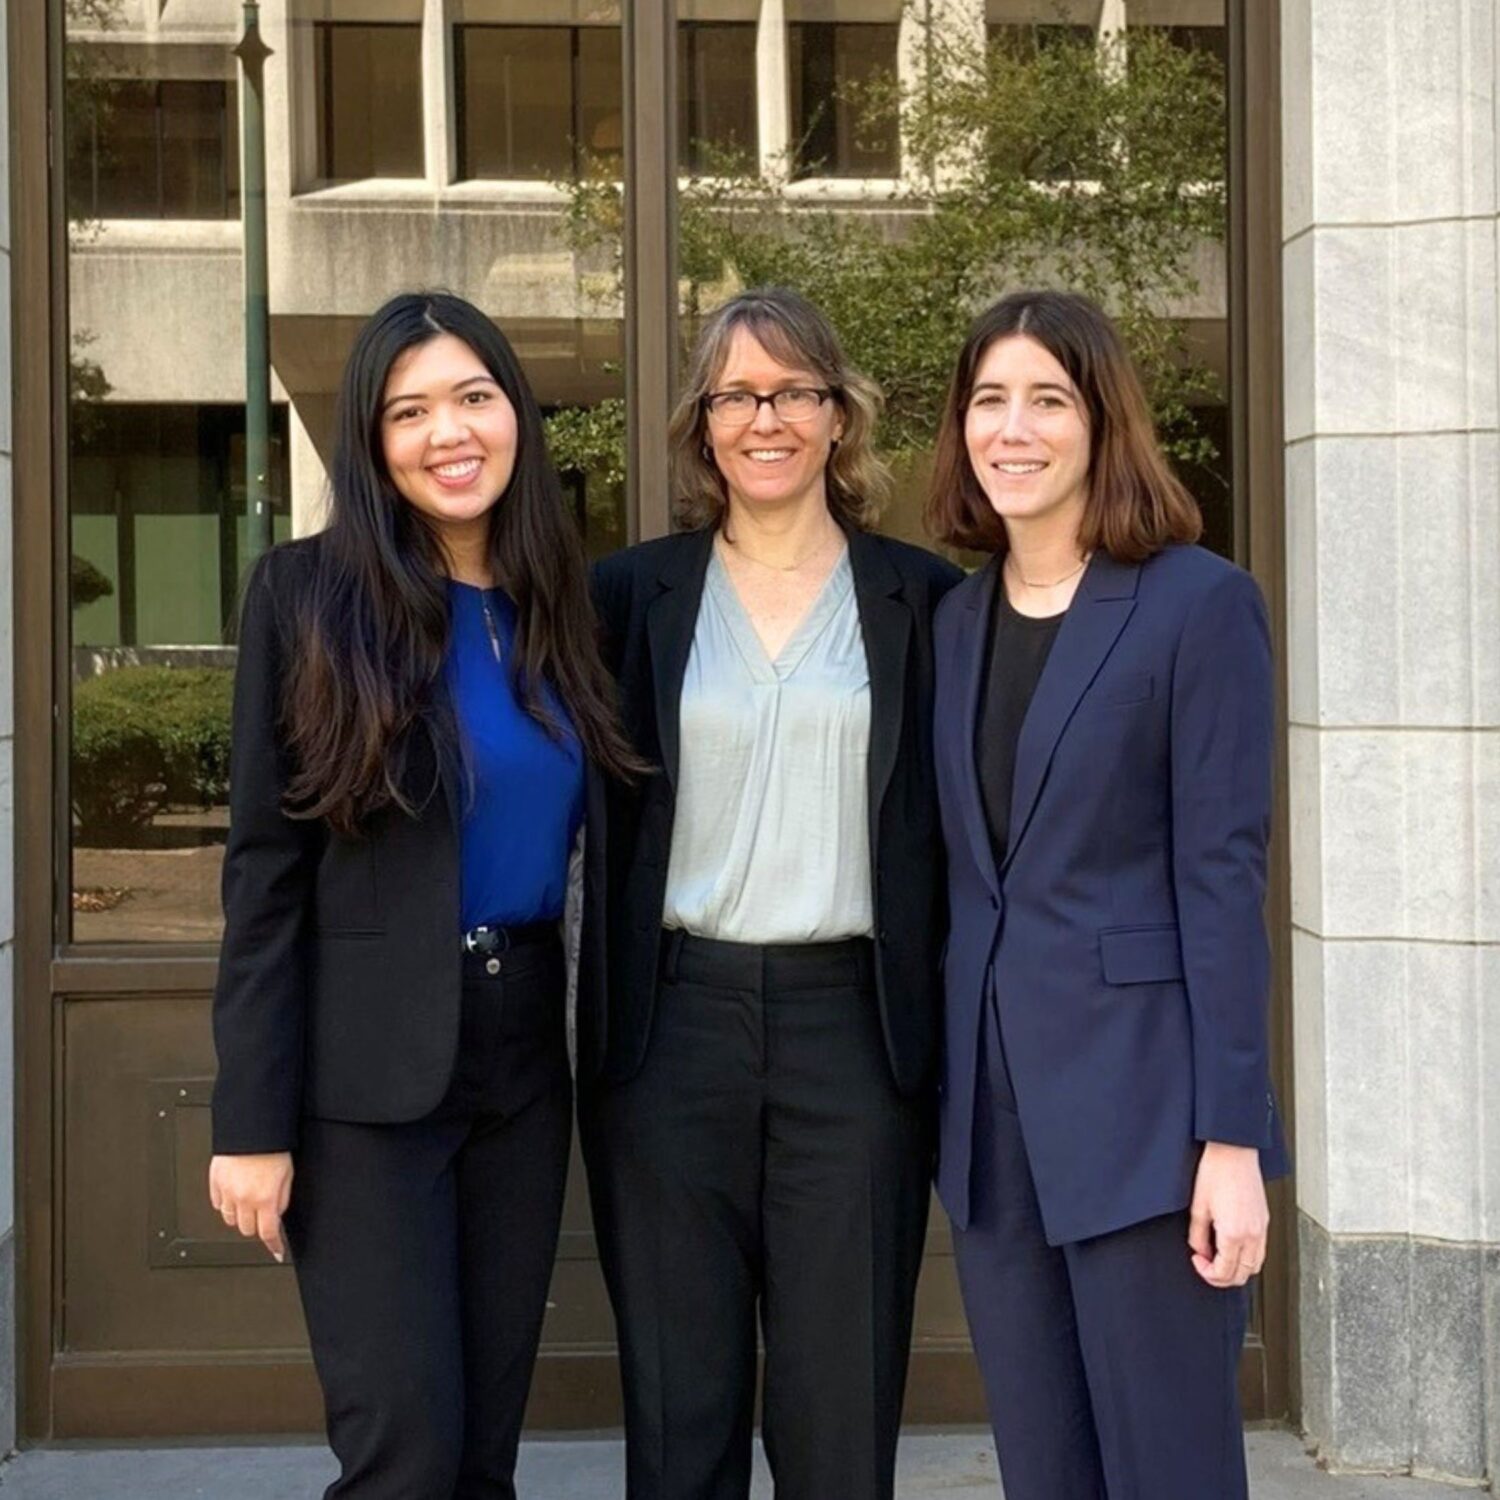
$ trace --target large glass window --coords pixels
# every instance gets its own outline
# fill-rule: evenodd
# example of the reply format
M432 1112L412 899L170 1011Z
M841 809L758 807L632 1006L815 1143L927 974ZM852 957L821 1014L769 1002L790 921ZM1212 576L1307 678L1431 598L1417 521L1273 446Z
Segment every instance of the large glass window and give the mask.
M239 171L235 90L224 80L101 79L82 99L82 107L68 123L68 188L70 213L77 218L220 219L237 215Z
M618 177L623 158L621 38L619 27L469 25L455 27L460 178L568 181L599 175Z
M866 22L801 22L790 23L787 38L791 95L791 128L798 175L837 177L894 177L899 169L899 139L895 123L885 114L872 110L871 90L895 80L900 29L897 24Z
M753 158L757 150L758 120L756 85L756 26L752 23L715 23L684 21L678 25L678 132L680 168L687 173L711 172L728 164Z
M315 68L318 96L320 177L330 183L376 178L422 177L424 169L420 24L324 23L315 27Z
M217 872L227 818L227 710L234 653L226 645L245 545L245 413L243 405L100 403L75 407L70 473L74 718L70 797L73 826L73 934L82 941L128 938L214 938L220 926ZM273 406L271 491L275 537L289 536L286 409Z
M586 247L564 248L567 208L460 189L436 212L431 195L447 193L445 148L474 175L572 179L597 164L617 179L623 157L620 11L531 0L293 0L261 7L268 267L265 286L248 287L238 220L251 196L240 192L239 89L229 59L244 24L238 3L195 4L197 30L173 30L174 7L126 0L69 0L67 11L68 419L67 479L70 702L59 706L72 730L66 817L73 831L69 936L76 941L211 941L219 931L217 868L225 831L223 764L238 591L264 539L247 515L258 499L246 428L268 427L271 541L306 535L324 525L339 372L360 323L396 290L443 283L495 318L512 342L542 407L571 508L593 556L623 544L623 380L616 221ZM246 414L247 294L270 309L270 408ZM99 221L162 216L230 220L169 236ZM359 182L357 209L306 188ZM436 38L457 26L451 69ZM133 58L149 59L160 77L136 77Z

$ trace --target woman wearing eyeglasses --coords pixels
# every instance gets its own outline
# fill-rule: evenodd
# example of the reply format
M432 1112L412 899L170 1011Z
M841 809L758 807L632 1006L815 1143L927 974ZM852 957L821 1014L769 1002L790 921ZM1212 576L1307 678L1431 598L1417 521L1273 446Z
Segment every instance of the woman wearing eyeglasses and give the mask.
M601 1252L620 1331L630 1500L743 1500L749 1490L759 1322L765 1353L763 1434L779 1500L870 1500L890 1496L934 1139L931 1089L938 1028L937 944L943 929L942 862L930 744L933 608L960 574L943 560L865 529L889 482L869 446L880 396L845 360L826 318L796 294L772 289L735 297L703 327L671 429L675 497L686 531L621 552L595 569L595 600L628 734L661 772L635 788L612 788L607 809L609 992L604 1005L580 1007L580 1113Z

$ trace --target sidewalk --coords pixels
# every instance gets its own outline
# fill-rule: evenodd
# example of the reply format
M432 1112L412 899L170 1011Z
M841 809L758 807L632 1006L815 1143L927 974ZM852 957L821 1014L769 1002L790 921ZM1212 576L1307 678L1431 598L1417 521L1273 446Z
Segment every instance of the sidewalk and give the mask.
M244 1446L227 1448L77 1448L28 1451L0 1467L0 1487L6 1500L266 1500L313 1500L335 1473L326 1451L304 1446ZM1316 1469L1293 1434L1271 1431L1250 1433L1248 1439L1254 1500L1450 1500L1474 1492L1403 1478L1329 1476ZM974 1431L913 1432L902 1440L897 1495L904 1500L1000 1500L993 1449L988 1434ZM579 1440L541 1440L524 1444L517 1484L523 1500L619 1500L623 1492L621 1444L610 1437ZM771 1500L771 1489L759 1455L755 1500Z

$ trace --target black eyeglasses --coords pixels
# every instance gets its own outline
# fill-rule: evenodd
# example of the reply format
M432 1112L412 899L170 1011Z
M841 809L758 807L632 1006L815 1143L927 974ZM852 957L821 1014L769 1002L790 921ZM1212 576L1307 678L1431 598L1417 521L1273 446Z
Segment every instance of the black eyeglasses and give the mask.
M742 426L754 421L762 403L768 403L779 418L786 423L799 423L811 420L824 402L835 394L832 388L790 387L766 394L737 389L709 393L702 398L704 408L712 419L726 426Z

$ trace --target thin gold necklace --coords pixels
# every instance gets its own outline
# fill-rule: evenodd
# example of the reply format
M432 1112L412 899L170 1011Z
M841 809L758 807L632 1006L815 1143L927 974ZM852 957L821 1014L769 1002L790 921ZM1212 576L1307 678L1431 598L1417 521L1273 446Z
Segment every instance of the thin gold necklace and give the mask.
M1011 565L1014 575L1025 587L1035 589L1048 589L1060 586L1080 573L1087 564L1091 554L1085 554L1075 567L1058 579L1048 582L1033 581L1025 577L1013 553L1007 555L1007 562Z
M736 555L755 565L774 572L787 573L797 571L818 556L833 540L833 534L825 535L808 551L793 562L788 564L768 563L748 552L728 533L727 529L721 529L721 534L726 544L734 550ZM835 534L839 530L835 526Z

